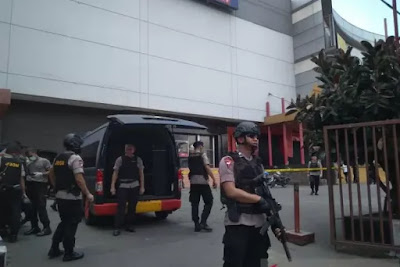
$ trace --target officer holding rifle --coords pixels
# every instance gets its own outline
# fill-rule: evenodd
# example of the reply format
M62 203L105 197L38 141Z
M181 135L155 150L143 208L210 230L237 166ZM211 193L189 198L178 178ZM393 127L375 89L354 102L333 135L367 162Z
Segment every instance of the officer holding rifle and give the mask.
M219 171L221 182L221 200L223 204L227 206L228 210L225 217L225 233L223 238L224 248L224 267L261 267L261 259L268 259L267 249L271 246L269 236L265 233L269 226L277 238L282 241L284 237L284 229L277 214L277 207L280 207L271 196L268 189L265 185L264 174L264 169L260 158L254 155L258 147L258 139L260 134L258 126L251 122L242 122L236 128L234 134L238 147L237 152L231 153L227 156L222 158L219 165ZM260 185L263 190L261 190L262 196L258 195Z

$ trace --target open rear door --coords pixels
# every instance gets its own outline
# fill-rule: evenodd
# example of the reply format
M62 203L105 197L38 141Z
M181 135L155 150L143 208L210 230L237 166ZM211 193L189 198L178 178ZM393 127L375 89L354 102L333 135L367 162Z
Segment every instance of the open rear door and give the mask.
M192 121L168 117L148 115L146 115L116 114L118 115L111 115L107 117L111 122L118 125L164 125L169 131L173 138L173 134L181 133L194 133L194 129L198 134L198 132L207 131L207 127ZM182 187L183 183L183 178L178 157L178 153L175 141L173 144L175 148L174 151L171 151L174 155L175 166L174 171L177 178L178 178L175 184L175 191L177 195L180 199L180 191ZM153 161L157 161L163 158L160 156L155 156ZM165 164L165 162L159 162L160 165Z

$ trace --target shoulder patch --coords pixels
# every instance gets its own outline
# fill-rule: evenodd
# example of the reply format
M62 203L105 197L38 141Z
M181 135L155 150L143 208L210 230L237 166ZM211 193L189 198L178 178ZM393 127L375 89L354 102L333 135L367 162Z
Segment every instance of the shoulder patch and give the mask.
M230 157L228 156L224 158L224 161L228 168L231 168L233 161L234 160Z

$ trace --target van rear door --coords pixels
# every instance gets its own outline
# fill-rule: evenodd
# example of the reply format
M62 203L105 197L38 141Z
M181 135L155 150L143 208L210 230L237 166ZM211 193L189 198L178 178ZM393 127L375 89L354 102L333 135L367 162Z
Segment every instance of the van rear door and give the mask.
M110 125L118 125L122 126L129 125L134 125L138 126L142 125L146 126L153 125L162 125L166 127L169 131L173 142L174 150L170 152L173 153L174 163L174 170L176 181L174 184L175 189L174 189L176 196L174 197L180 198L180 192L179 188L182 188L182 182L183 184L182 176L179 170L180 169L179 162L175 140L173 134L178 132L183 134L186 130L188 131L196 129L197 130L206 130L207 127L192 121L174 118L168 117L148 115L138 115L120 114L115 115L111 115L107 117L110 122Z

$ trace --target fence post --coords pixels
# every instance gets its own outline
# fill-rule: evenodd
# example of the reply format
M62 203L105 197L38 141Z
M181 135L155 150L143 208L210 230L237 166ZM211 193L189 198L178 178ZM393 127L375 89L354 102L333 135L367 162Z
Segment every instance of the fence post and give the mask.
M294 206L295 228L294 230L290 230L286 232L288 242L294 243L294 244L302 246L306 245L315 241L315 234L312 232L305 232L300 230L300 208L299 183L294 183Z

